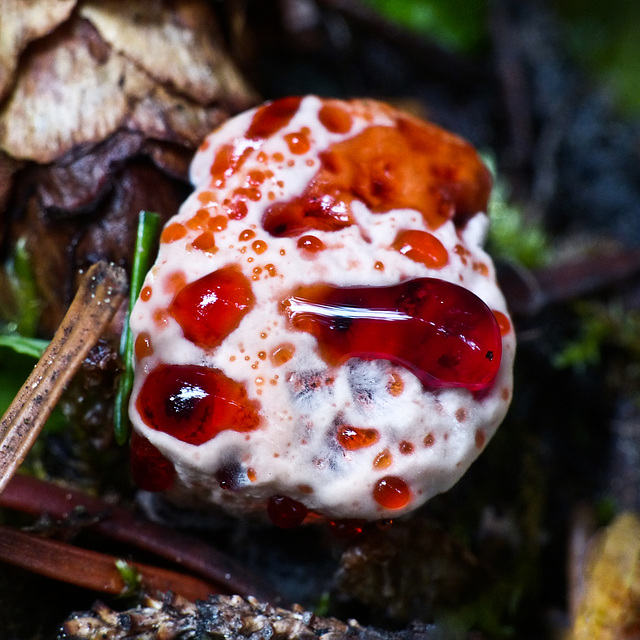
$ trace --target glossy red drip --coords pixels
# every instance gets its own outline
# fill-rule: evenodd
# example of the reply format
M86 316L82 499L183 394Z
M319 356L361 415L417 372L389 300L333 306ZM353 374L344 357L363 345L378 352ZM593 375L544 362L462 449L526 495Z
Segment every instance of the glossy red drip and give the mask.
M301 102L301 97L287 97L276 100L258 108L246 133L246 137L252 139L260 139L269 137L287 125L298 110Z
M130 453L130 465L132 478L135 484L142 490L154 492L167 490L172 486L175 480L176 473L172 463L153 445L145 438L134 431L131 436Z
M317 188L313 184L302 196L286 202L275 203L268 208L263 219L263 227L267 232L276 237L287 237L298 236L311 230L330 231L338 231L353 224L349 204L339 195Z
M374 487L373 492L373 497L376 502L386 509L400 509L406 506L410 501L412 497L411 492L406 482L401 478L394 476L385 476L378 481Z
M210 440L224 430L243 432L251 431L259 426L258 408L247 396L244 386L226 376L218 370L196 365L161 365L149 373L136 400L136 408L143 421L150 427L168 434L186 443L198 445Z
M274 495L269 498L267 506L267 514L272 523L281 528L293 528L301 524L307 516L308 511L304 504L286 496L280 495Z
M241 168L244 163L254 149L256 145L249 144L243 139L238 139L234 143L221 146L218 150L214 158L210 171L214 187L220 188L224 186L228 178Z
M255 302L250 282L236 267L227 267L213 272L186 286L177 293L169 307L169 312L180 325L186 338L203 349L215 348L239 325L241 320L251 309Z
M284 203L276 203L267 210L263 223L265 229L274 236L296 236L312 229L336 231L352 224L351 206L352 200L361 200L373 212L384 213L394 209L410 208L421 212L429 227L436 229L451 218L459 227L479 211L486 211L492 178L475 151L469 144L431 124L407 117L397 117L396 126L370 126L354 137L335 144L320 155L321 167L301 196Z
M463 287L439 279L421 278L386 287L350 287L342 288L319 284L299 288L284 302L284 309L294 327L317 337L319 353L330 365L338 365L353 357L388 360L405 367L417 376L426 388L463 387L472 390L486 389L493 381L499 369L502 349L500 331L494 315L481 299Z

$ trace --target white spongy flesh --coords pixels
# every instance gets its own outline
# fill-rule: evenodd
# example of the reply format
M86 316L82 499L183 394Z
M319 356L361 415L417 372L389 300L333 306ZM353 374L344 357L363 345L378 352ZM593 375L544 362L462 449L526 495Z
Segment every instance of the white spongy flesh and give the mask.
M351 359L336 368L323 361L314 335L294 329L280 306L298 286L319 283L341 286L383 286L428 276L463 286L508 320L506 303L497 284L493 263L482 247L488 224L487 215L479 211L460 229L450 220L434 229L428 226L420 212L406 208L375 214L357 199L350 207L355 223L338 231L308 231L324 243L324 250L312 254L297 248L298 237L272 237L262 226L265 210L275 202L286 202L302 194L317 172L322 151L374 125L394 126L388 109L348 102L353 124L347 133L330 132L318 119L323 100L308 95L287 124L258 145L249 139L243 164L219 186L212 185L211 166L218 150L227 143L239 145L255 114L255 109L237 116L212 133L193 160L190 176L196 188L167 226L181 222L187 233L175 241L161 243L157 261L145 280L148 296L136 302L130 321L134 336L147 335L152 347L137 363L130 413L134 428L174 464L178 477L168 496L195 504L216 504L235 514L262 512L270 496L284 495L329 518L389 518L411 510L455 484L487 444L506 414L511 397L515 336L512 326L503 331L501 365L492 386L480 395L461 387L429 390L409 370L385 360ZM136 410L137 397L149 373L162 364L196 364L216 368L245 387L249 398L259 406L260 426L247 434L227 429L199 446L183 442L146 424ZM188 284L227 265L236 265L251 283L256 305L216 349L203 349L188 340L176 320L165 312L176 294L174 283L181 278ZM250 171L272 172L260 188L261 198L247 199L247 213L243 219L229 219L226 228L215 232L215 251L201 251L191 245L201 231L187 225L199 209L211 207L211 216L224 212L220 204L235 190L246 186ZM435 235L448 251L449 262L436 270L409 258L390 246L399 231L408 229L423 230ZM400 477L410 491L411 499L400 508L387 508L374 499L374 488L382 477ZM354 450L342 449L335 438L337 423L378 430L379 438L373 445ZM284 137L307 127L311 144L306 153L292 153ZM240 472L233 490L221 488L215 472L232 462ZM272 357L284 345L294 346L293 357L282 364ZM254 242L263 240L267 249L257 254ZM239 238L246 229L256 234L246 241ZM208 204L207 193L216 195ZM454 250L461 245L467 253Z

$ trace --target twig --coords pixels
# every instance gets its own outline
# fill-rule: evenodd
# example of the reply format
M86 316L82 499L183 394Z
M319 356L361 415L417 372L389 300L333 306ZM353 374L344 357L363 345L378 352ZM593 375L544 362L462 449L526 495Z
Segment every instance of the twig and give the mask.
M117 566L117 557L76 547L62 542L44 538L5 526L0 524L0 560L51 578L93 590L111 594L122 594L127 586ZM128 563L139 575L141 588L149 593L173 591L190 600L205 599L210 593L220 593L213 586L199 579L169 570L132 562Z
M70 307L53 339L40 360L12 403L0 423L0 493L25 458L66 386L77 370L110 321L120 305L127 289L126 275L123 269L107 262L98 262L88 270Z
M149 521L122 507L113 506L75 490L63 487L27 476L18 475L13 478L0 498L0 507L9 508L36 515L46 514L59 519L69 517L77 507L83 509L90 520L94 521L91 530L116 541L131 545L169 560L219 586L228 592L245 596L253 596L272 603L283 603L281 596L261 578L210 545L196 538Z

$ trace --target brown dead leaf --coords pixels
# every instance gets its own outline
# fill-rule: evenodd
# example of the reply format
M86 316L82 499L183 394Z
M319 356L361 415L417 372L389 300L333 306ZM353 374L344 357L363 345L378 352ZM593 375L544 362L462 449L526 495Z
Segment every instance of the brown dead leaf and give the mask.
M113 54L88 21L73 18L51 35L35 43L24 57L24 69L20 74L14 91L0 115L0 147L15 158L31 159L43 163L49 162L70 150L73 145L101 140L116 130L127 118L131 99L139 99L151 89L151 80L122 57Z
M6 94L12 83L20 54L30 42L47 34L68 18L76 4L78 0L57 0L53 2L49 0L2 0L0 7L1 18L0 23L0 99Z
M224 120L228 112L224 109L214 106L206 107L196 104L169 92L161 85L156 85L145 97L136 104L126 124L129 128L140 131L152 138L175 143L185 144L193 148L197 147L207 134Z
M88 0L80 5L80 14L92 22L106 42L162 84L168 84L178 93L183 94L203 105L210 104L222 96L233 99L234 95L242 99L249 93L248 87L220 46L222 39L210 9L198 0L174 1L151 0L144 3L124 3L119 0Z
M11 225L5 216L0 233L8 247L19 238L26 238L44 308L40 329L45 335L57 326L73 292L76 272L92 260L106 259L129 267L139 210L157 210L166 217L174 213L188 193L188 165L193 153L205 136L232 114L254 105L257 99L234 66L224 49L215 17L206 0L154 0L141 4L109 0L79 0L72 14L48 34L31 42L21 55L14 84L0 107L0 218L11 205ZM4 6L0 0L0 10L4 24Z

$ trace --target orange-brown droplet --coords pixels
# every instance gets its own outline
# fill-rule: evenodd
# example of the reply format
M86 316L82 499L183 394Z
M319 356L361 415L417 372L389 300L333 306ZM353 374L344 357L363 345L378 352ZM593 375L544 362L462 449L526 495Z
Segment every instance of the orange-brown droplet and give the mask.
M277 271L275 265L271 264L273 263L269 263L265 265L265 268L270 277L274 277L277 275Z
M175 295L179 291L185 287L187 280L186 275L183 271L179 270L166 276L163 287L165 292L171 294Z
M373 268L379 271L384 271L384 263L383 263L380 261L376 261Z
M197 197L200 202L204 205L215 203L216 199L214 193L210 191L204 191L199 193Z
M296 132L285 135L284 138L288 145L290 151L294 154L301 155L309 151L310 147L309 135L310 131L307 127L303 127L299 132Z
M227 227L228 222L228 218L222 215L218 215L208 220L208 229L213 232L222 231Z
M138 361L153 354L153 348L151 343L151 339L150 335L146 332L141 332L136 338L134 345L135 356Z
M144 286L141 291L140 294L140 299L145 302L149 300L151 298L152 292L152 287L150 286Z
M404 480L396 476L385 476L376 483L373 490L373 497L376 502L386 509L400 509L407 505L411 499L411 492L408 486Z
M386 469L390 467L393 461L392 455L388 449L385 449L376 456L373 462L373 468L377 470L381 470Z
M264 181L266 176L264 172L259 170L253 170L248 173L247 179L250 185L255 187L261 185Z
M414 452L414 444L408 441L404 440L399 443L398 449L399 447L399 452L403 455L408 455Z
M484 447L486 440L486 436L483 430L481 429L477 429L475 433L475 443L477 448L481 449Z
M368 428L355 427L348 425L340 425L336 436L339 444L345 449L351 451L369 447L379 440L379 433L376 429Z
M290 343L284 343L279 345L271 352L270 357L271 362L275 366L280 366L291 360L295 352L295 346Z
M152 316L155 324L158 328L162 328L168 325L169 318L169 314L167 309L156 309Z
M238 239L240 241L247 241L255 237L256 234L254 230L250 229L245 229L239 234Z
M161 235L161 241L165 243L171 243L176 241L184 237L187 232L185 227L181 223L175 222L165 227Z
M391 372L389 381L387 387L389 394L395 397L399 396L403 393L404 389L404 383L400 375L395 372Z
M427 232L419 230L403 230L398 233L392 247L415 262L419 262L424 264L430 268L439 269L445 266L448 262L448 253L445 247L437 237Z
M503 313L497 310L493 310L493 313L497 321L500 332L503 336L509 333L511 329L511 324L508 317Z
M209 213L206 209L202 208L197 211L195 215L186 222L186 226L190 229L197 230L201 230L207 228L208 221L209 217Z
M247 477L251 483L255 482L257 478L257 475L255 469L251 467L247 468Z
M310 494L314 493L314 492L313 488L309 485L305 484L301 484L297 486L297 487L300 492L304 494L310 495Z
M352 123L351 115L347 111L336 105L330 103L325 105L320 109L318 117L320 121L327 130L334 133L346 133L351 129Z
M488 276L489 274L489 270L488 265L482 262L473 262L472 266L473 270L480 274L484 276Z
M192 244L194 248L206 252L213 253L217 250L215 245L215 241L214 234L210 231L206 231L201 234L194 240Z
M252 248L255 253L259 255L263 253L267 250L268 246L267 243L262 240L257 240L252 243Z
M324 242L315 236L311 235L304 235L299 238L297 242L297 247L302 250L314 254L321 251L325 248Z
M423 441L423 445L427 448L428 448L432 447L435 443L435 439L434 434L430 432L424 437Z

